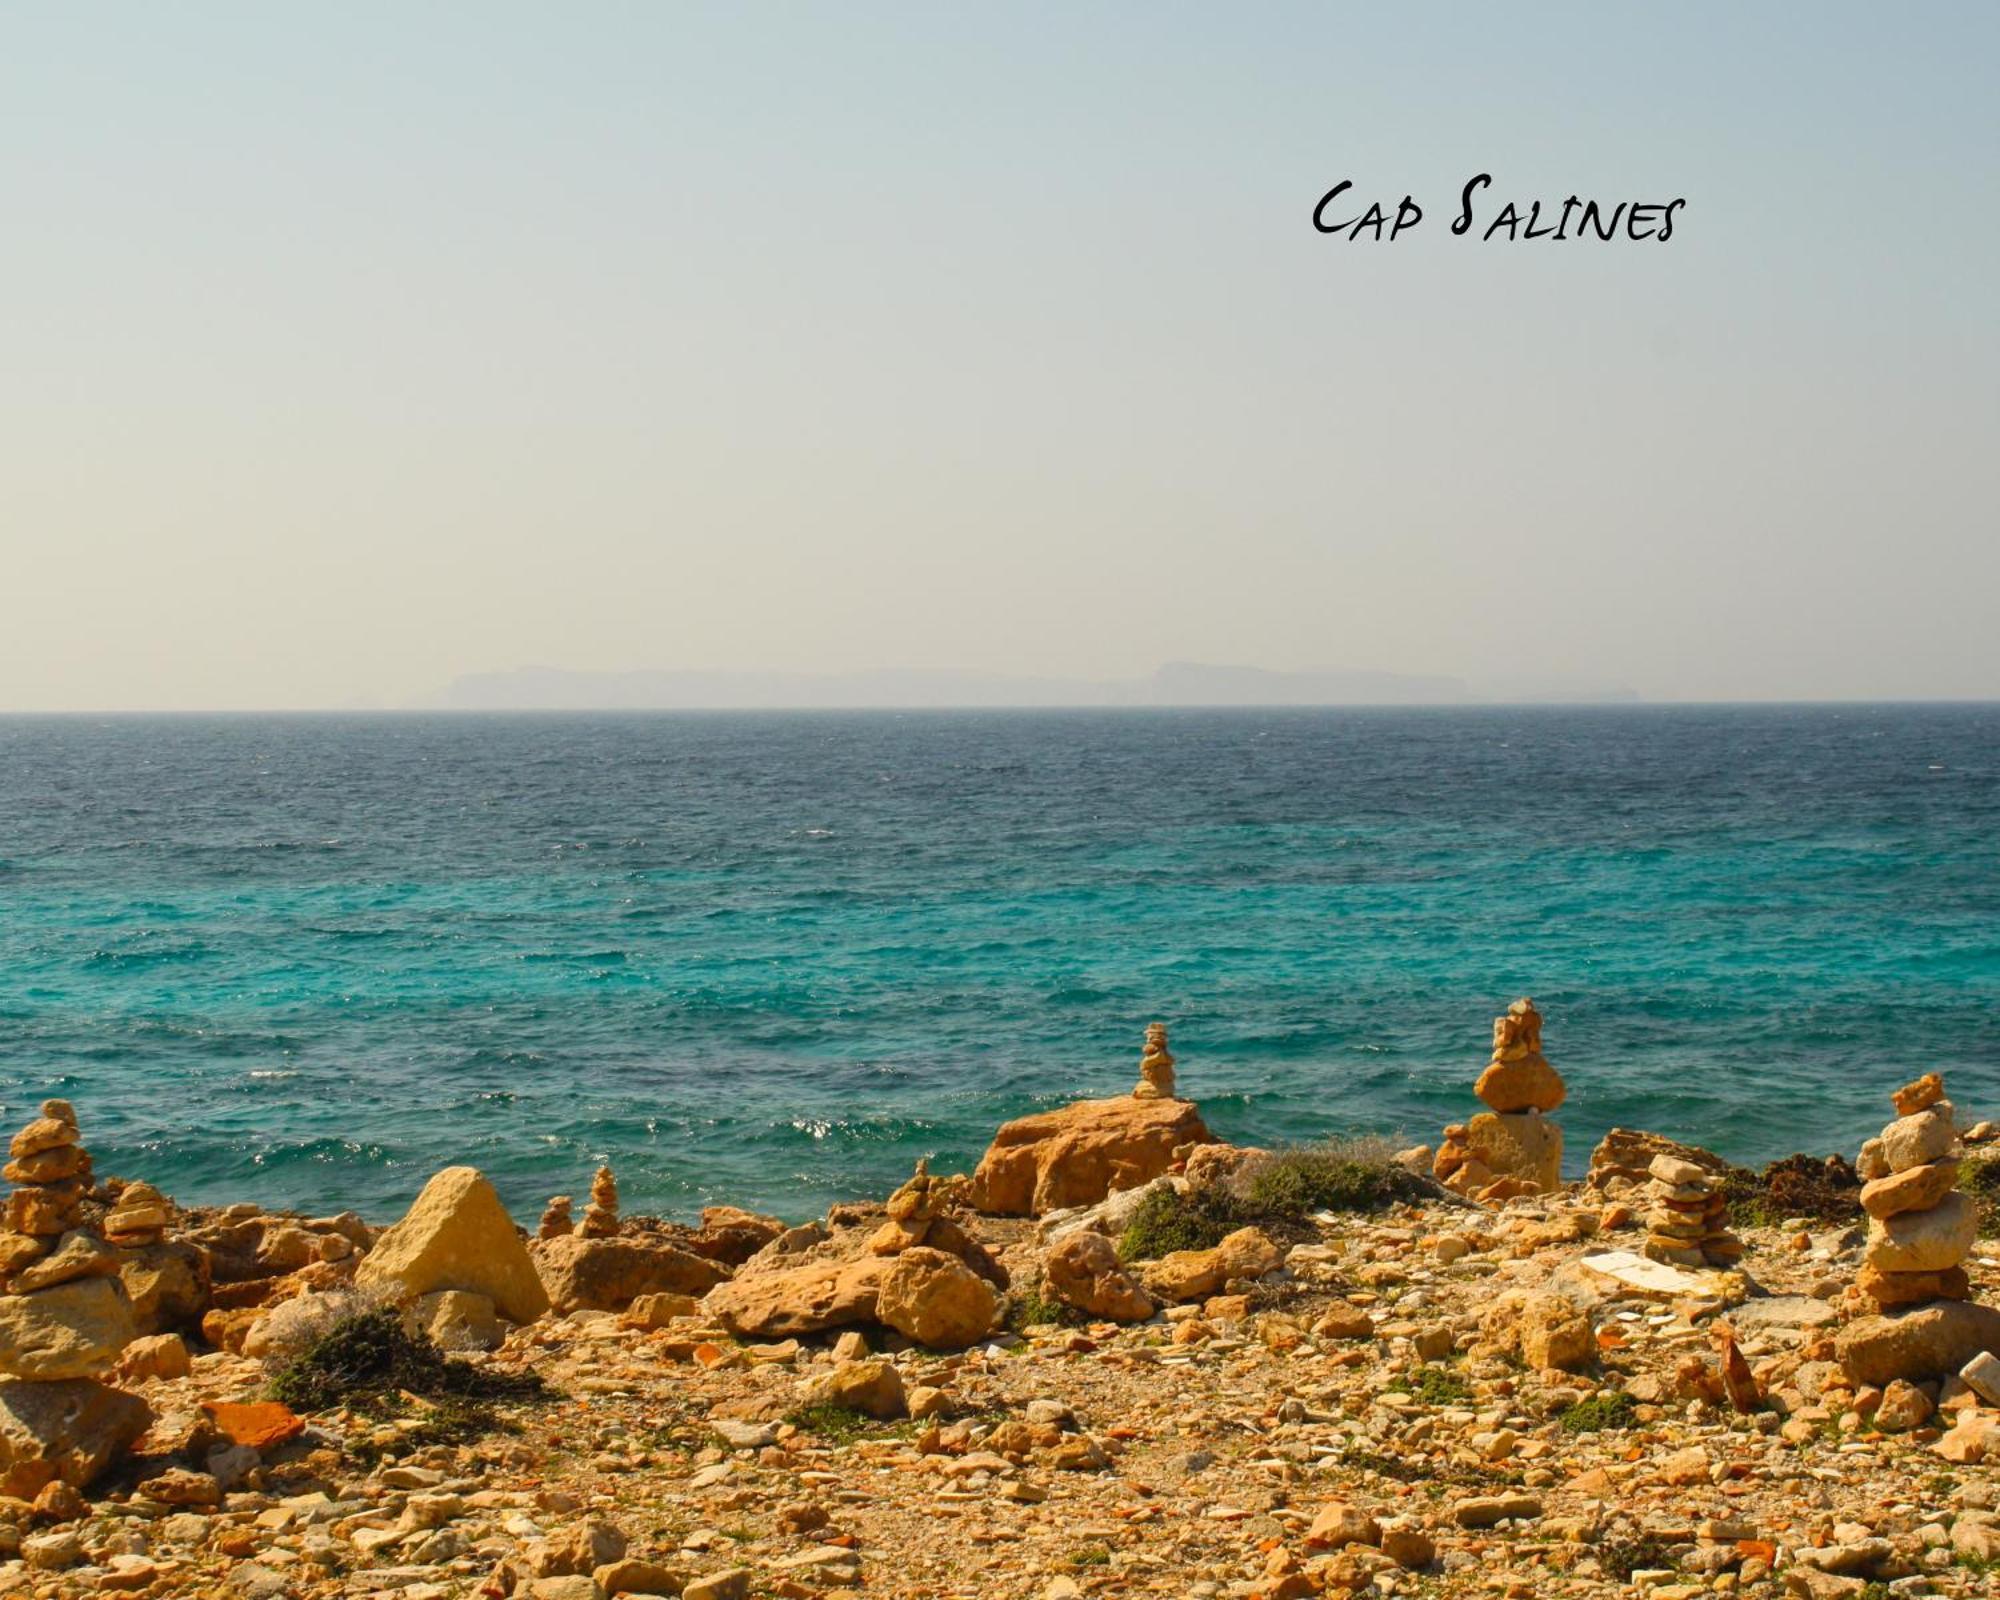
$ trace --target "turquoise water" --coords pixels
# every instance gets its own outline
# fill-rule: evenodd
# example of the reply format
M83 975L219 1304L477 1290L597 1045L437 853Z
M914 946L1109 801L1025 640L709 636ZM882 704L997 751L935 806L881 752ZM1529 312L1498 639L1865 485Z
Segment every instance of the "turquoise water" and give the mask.
M805 1216L832 1198L882 1190L924 1152L945 1170L970 1166L998 1121L1040 1105L1129 1087L1147 1021L1169 1021L1182 1084L1225 1135L1270 1142L1360 1128L1424 1137L1468 1111L1494 1013L1525 992L1543 1007L1549 1056L1568 1078L1571 1169L1610 1124L1644 1124L1748 1160L1853 1147L1885 1118L1889 1086L1940 1067L1961 1106L2000 1113L2000 707L1733 709L0 719L0 1096L11 1119L51 1092L76 1099L101 1170L151 1178L185 1201L244 1198L391 1215L435 1166L479 1163L523 1211L613 1160L630 1209L685 1215L714 1198Z

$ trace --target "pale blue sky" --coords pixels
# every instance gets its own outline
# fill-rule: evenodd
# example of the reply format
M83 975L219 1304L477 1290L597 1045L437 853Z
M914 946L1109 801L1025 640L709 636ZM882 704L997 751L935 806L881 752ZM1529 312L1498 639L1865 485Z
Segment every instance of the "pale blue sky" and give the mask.
M2000 6L1768 6L34 5L0 5L0 517L9 622L0 632L0 709L398 704L463 672L517 666L846 670L887 665L1126 676L1174 658L1447 673L1481 684L1622 683L1659 698L2000 695L1996 289L2000 240ZM1498 198L1688 199L1671 243L1482 243L1448 233L1460 183L1487 170ZM1414 192L1427 220L1395 246L1337 243L1308 226L1316 196L1342 177L1387 203Z

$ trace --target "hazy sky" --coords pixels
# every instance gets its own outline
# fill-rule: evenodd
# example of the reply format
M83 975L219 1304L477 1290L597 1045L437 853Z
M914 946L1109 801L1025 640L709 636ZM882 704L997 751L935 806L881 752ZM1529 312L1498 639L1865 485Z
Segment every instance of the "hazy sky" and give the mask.
M1129 676L1173 658L1622 684L1659 698L2000 695L2000 6L1538 6L481 4L0 5L0 709L398 704L464 672L522 666L847 670L884 665ZM1448 232L1462 182L1485 170L1482 225L1504 199L1688 200L1669 243L1483 242ZM1313 202L1343 177L1365 198L1417 197L1426 220L1393 246L1317 236Z

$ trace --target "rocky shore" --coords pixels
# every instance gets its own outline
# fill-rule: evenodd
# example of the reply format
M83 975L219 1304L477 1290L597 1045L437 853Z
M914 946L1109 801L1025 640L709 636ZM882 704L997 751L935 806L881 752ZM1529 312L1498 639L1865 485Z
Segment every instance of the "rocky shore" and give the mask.
M693 1227L624 1213L612 1172L587 1173L588 1207L556 1195L531 1233L469 1166L434 1174L397 1222L179 1206L142 1181L95 1173L79 1108L53 1100L13 1138L0 1270L0 1595L602 1600L610 1596L972 1597L1651 1596L1990 1596L2000 1591L2000 1143L1929 1075L1894 1090L1894 1121L1863 1152L1747 1173L1659 1133L1614 1130L1573 1183L1559 1176L1561 1081L1542 1054L1540 1015L1524 1000L1503 1016L1476 1092L1489 1109L1422 1149L1240 1150L1212 1136L1156 1025L1134 1091L1010 1122L971 1175L914 1174L891 1195L800 1223L716 1206Z

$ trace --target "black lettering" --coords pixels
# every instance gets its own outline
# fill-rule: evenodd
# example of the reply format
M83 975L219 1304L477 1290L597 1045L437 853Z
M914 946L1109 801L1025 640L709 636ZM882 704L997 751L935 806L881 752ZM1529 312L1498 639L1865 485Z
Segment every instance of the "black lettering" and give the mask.
M1469 180L1462 189L1460 217L1451 225L1452 234L1463 236L1472 225L1472 197L1476 189L1492 184L1491 175L1482 173Z
M1511 200L1495 218L1482 237L1482 241L1490 241L1492 237L1504 227L1510 241L1515 240L1521 219Z
M1658 238L1660 242L1665 242L1671 238L1674 212L1688 202L1683 198L1678 198L1666 206L1662 226Z
M1352 186L1351 180L1344 180L1321 197L1313 213L1313 224L1316 230L1322 233L1334 233L1342 231L1350 225L1346 222L1329 225L1322 220L1327 206Z
M1423 214L1421 208L1407 194L1399 203L1394 222L1390 230L1390 238L1392 242L1403 231L1421 221Z

